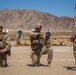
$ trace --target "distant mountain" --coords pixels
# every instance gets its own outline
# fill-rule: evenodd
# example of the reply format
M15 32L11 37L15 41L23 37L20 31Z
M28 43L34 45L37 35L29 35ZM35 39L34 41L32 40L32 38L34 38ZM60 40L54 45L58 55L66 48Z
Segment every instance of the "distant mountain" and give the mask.
M15 29L19 27L22 27L24 29L32 29L36 24L36 23L40 22L42 24L43 28L44 29L49 28L53 30L71 30L73 23L68 19L70 18L66 16L60 17L55 16L51 14L37 11L33 10L20 9L14 10L10 9L6 9L4 10L0 10L0 25L1 25L8 28Z

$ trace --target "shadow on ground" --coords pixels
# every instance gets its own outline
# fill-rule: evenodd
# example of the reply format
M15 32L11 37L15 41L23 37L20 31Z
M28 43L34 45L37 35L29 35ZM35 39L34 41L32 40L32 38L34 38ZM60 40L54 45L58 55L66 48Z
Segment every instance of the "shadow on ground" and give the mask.
M34 67L36 67L32 64L27 64L27 66ZM48 65L40 64L40 66L46 67Z
M68 70L76 71L76 67L68 66L62 66Z

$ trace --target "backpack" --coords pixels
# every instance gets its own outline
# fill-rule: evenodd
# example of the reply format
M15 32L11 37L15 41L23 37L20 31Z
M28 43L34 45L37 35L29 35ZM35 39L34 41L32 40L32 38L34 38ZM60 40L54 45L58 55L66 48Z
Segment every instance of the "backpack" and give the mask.
M6 47L6 43L4 38L4 34L2 33L0 33L0 49L4 49Z

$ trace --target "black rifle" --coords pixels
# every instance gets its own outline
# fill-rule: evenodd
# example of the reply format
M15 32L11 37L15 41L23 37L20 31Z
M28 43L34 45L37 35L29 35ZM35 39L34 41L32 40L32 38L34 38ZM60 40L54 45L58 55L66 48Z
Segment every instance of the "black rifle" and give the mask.
M43 46L40 42L40 38L41 38L38 34L37 40L38 38L37 50L37 65L39 68L40 64L40 55L41 49Z

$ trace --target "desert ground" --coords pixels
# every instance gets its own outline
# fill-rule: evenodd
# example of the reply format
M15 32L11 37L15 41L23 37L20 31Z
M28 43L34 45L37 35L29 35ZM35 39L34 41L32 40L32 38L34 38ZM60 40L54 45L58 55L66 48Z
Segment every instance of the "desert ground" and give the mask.
M71 46L54 46L50 47L52 48L54 52L53 53L53 60L51 64L51 67L50 68L46 67L47 63L47 55L43 55L41 58L41 64L43 64L39 67L36 67L32 66L31 60L30 56L31 50L30 46L12 46L11 53L12 53L10 57L8 55L8 61L9 67L5 67L5 68L0 67L0 75L76 75L76 67L73 54L73 47Z

